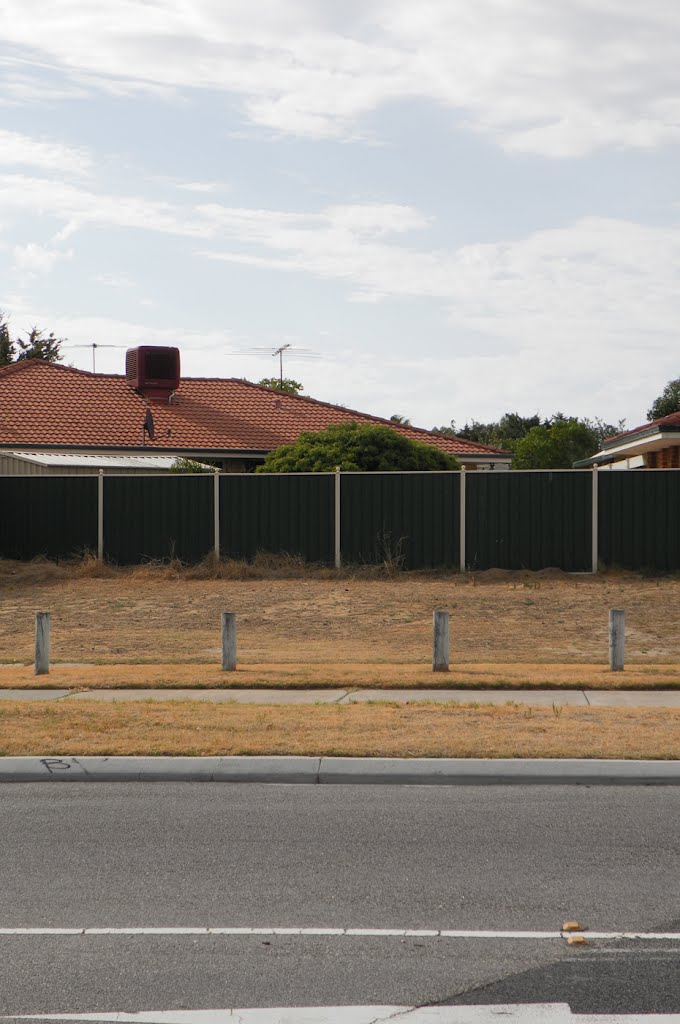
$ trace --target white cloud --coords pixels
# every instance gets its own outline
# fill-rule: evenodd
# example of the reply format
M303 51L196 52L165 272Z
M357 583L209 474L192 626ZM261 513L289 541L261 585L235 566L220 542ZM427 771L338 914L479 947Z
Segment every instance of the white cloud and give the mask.
M231 207L216 203L178 205L129 196L100 195L57 182L14 175L0 178L0 218L42 213L63 226L54 238L62 240L83 224L172 234L192 239L205 257L290 273L299 273L343 283L347 294L362 301L432 299L446 312L450 326L450 344L418 336L414 352L397 348L386 363L379 338L371 342L372 359L379 358L395 408L419 418L446 421L445 401L453 418L494 416L499 405L548 412L556 409L617 417L632 408L632 389L654 395L667 377L676 374L677 324L680 319L680 226L652 227L613 218L586 217L558 228L536 231L518 239L446 249L429 249L419 234L429 222L416 208L394 204L336 205L307 213ZM224 353L224 334L174 331L102 320L97 338L157 341L177 338L185 349L204 344ZM373 405L358 383L343 397L345 371L341 369L333 383L314 385L319 396L367 407ZM28 246L19 251L27 267L49 269L56 243ZM428 395L434 381L446 399L437 399L406 402L409 394ZM192 373L211 372L207 355ZM320 369L309 374L311 384L324 379ZM257 367L220 372L257 374Z
M92 166L92 159L86 150L30 137L19 133L0 129L0 166L14 166L35 167L54 174L80 175L88 172Z
M85 224L145 230L199 238L212 236L212 228L204 219L179 206L135 196L99 194L73 186L60 180L16 175L0 175L0 209L9 219L13 213L28 211L58 219L64 224L53 240L62 242Z
M188 182L175 184L177 189L193 193L213 193L226 187L215 182Z
M130 278L123 274L102 273L95 275L95 281L108 287L116 289L129 289L135 287L134 283Z
M72 258L72 250L61 251L34 243L30 243L23 246L17 246L14 250L14 268L27 274L47 273L52 270L58 260Z
M679 227L657 228L606 218L585 218L563 228L539 231L517 241L466 246L450 251L424 251L389 243L374 232L366 235L355 229L356 210L348 217L338 217L335 207L314 218L265 218L262 212L226 211L221 219L216 209L213 221L235 242L257 243L259 252L205 252L212 258L289 271L298 271L348 282L361 300L375 300L386 296L439 298L447 307L451 324L499 342L496 347L513 354L521 349L552 361L564 351L567 360L579 359L600 373L622 359L639 358L640 344L656 350L669 349L680 314L680 296L676 288L680 269L680 231ZM417 224L417 212L406 210L406 222ZM398 211L387 207L393 219L398 222Z
M312 0L257 0L247 6L234 0L164 0L150 5L139 0L119 0L114 9L85 0L55 0L46 7L40 0L5 0L4 45L30 51L68 73L76 84L118 91L211 89L239 95L250 120L277 131L315 137L356 135L362 116L395 99L425 98L441 104L507 149L559 157L580 155L602 146L651 147L680 139L680 7L672 0L600 0L596 3L568 0L545 5L530 0L367 0L361 5L318 4Z
M346 282L356 300L375 301L389 296L439 299L448 308L451 322L511 344L521 339L538 347L549 338L565 337L571 350L583 340L586 351L595 336L616 336L618 346L638 345L642 336L651 344L667 344L680 315L677 281L680 270L680 226L660 228L607 218L584 218L563 227L535 232L522 239L436 250L412 245L403 237L427 227L429 222L416 208L395 204L333 205L314 213L230 207L215 203L183 206L131 196L101 195L49 180L10 175L0 178L0 214L8 218L29 210L57 220L62 225L49 247L27 246L25 260L50 261L52 244L68 237L81 225L135 229L187 237L212 244L199 252L204 257Z

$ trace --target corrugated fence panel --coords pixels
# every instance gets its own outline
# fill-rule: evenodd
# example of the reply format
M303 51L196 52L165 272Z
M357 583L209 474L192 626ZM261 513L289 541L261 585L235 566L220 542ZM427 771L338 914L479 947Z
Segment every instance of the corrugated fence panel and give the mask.
M680 470L639 470L625 471L602 471L598 474L599 498L599 557L605 565L637 570L668 571L680 571Z
M222 557L251 559L260 551L277 554L282 553L303 557L306 561L334 564L334 476L329 474L304 475L254 474L240 475L226 474L220 477L220 540Z
M387 473L383 474L343 474L341 482L341 542L343 563L373 564L396 558L408 569L444 567L457 567L459 559L459 473L418 473L412 474Z
M590 471L555 472L469 473L466 477L466 502L467 564L469 569L503 568L536 570L555 566L567 571L588 571L591 567L592 496Z
M0 478L0 557L27 560L43 555L52 558L63 558L97 549L97 478L74 478L21 476Z
M213 487L213 475L191 476L178 474L170 476L142 477L104 477L104 550L106 559L119 564L132 564L155 559L166 560L174 556L186 562L198 562L212 550L214 542Z

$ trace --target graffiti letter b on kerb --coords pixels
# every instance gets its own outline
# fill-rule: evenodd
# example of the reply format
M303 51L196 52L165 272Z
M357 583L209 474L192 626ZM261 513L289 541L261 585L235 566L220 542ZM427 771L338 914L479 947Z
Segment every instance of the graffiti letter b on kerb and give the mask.
M71 764L61 759L49 758L42 758L41 762L51 774L53 772L67 770L71 768Z

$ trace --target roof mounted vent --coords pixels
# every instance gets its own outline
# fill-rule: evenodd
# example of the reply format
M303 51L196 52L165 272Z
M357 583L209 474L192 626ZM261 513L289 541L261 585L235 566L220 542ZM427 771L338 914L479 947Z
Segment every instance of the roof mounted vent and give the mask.
M171 394L180 386L180 353L177 347L141 346L126 351L126 378L131 387L149 399L168 400Z

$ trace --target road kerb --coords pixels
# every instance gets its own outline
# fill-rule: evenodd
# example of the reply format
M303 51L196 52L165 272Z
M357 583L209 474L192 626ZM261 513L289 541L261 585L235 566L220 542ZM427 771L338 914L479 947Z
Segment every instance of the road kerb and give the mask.
M0 757L0 782L201 782L345 785L349 784L400 785L680 785L680 760L523 759L375 758L279 756L193 757L103 757L99 756L63 757Z

